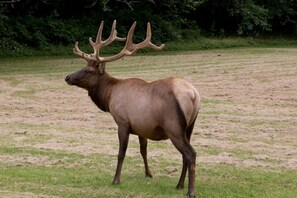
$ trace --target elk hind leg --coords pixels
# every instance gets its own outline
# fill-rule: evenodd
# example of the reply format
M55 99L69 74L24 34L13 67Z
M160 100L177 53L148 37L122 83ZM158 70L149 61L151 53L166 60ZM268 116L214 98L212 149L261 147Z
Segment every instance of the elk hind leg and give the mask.
M183 154L183 163L181 175L178 183L176 187L178 189L183 189L184 187L184 183L187 171L187 161L185 157L184 156ZM195 123L195 120L186 130L186 136L189 143L190 143L190 140L192 133Z
M187 168L189 173L188 176L188 193L189 197L195 197L195 177L196 159L196 153L192 147L186 139L183 143L176 143L175 145L180 152L182 152L184 165L186 168L183 167L184 174L182 171L182 174L180 180L183 180L178 182L184 182L184 180L186 174L186 170Z
M147 160L147 138L144 138L139 136L140 150L141 154L143 158L145 169L145 176L148 177L152 178L153 177L149 169L148 163Z
M183 186L183 182L186 172L187 168L189 173L188 178L189 179L188 186L188 193L189 197L195 197L195 177L196 157L196 153L193 148L190 144L186 136L185 131L181 130L182 129L178 130L179 127L176 127L174 131L174 129L167 131L168 136L174 145L179 151L182 154L183 158L183 168L180 180L179 182L181 187Z

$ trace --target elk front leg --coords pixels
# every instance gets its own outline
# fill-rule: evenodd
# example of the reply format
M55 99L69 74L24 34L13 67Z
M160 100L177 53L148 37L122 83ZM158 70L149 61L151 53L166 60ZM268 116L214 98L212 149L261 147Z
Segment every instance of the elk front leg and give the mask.
M153 177L149 169L149 168L147 160L147 139L139 136L140 150L141 154L143 158L145 169L145 173L146 177L150 177L151 178Z
M118 161L117 164L116 172L114 177L113 184L119 184L120 182L121 171L122 167L126 152L128 144L129 137L129 133L127 129L124 127L119 127L118 131L119 145Z

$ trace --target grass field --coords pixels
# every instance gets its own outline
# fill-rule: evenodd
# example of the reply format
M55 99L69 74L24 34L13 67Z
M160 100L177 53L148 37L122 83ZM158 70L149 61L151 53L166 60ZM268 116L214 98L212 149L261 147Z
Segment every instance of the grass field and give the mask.
M79 69L85 64L83 60L76 58L63 58L32 57L28 58L7 58L0 61L0 197L185 197L188 189L176 190L182 163L181 156L169 140L161 142L148 141L148 160L154 179L144 178L144 170L137 137L131 136L123 168L121 183L118 187L111 184L116 166L118 145L116 124L108 113L101 112L91 101L84 90L68 86L64 81L65 76ZM195 127L191 142L197 153L196 193L198 197L296 197L297 193L297 48L236 48L234 49L190 52L128 57L107 65L107 72L119 78L140 77L150 81L167 77L179 77L187 80L196 86L202 97L202 108Z

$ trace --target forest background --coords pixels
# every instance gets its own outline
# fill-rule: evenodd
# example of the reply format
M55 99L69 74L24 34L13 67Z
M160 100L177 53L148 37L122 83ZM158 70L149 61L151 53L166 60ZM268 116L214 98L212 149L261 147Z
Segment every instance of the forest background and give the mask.
M297 39L297 0L227 0L223 1L217 0L137 0L58 0L0 0L0 56L17 56L41 54L46 55L64 55L72 52L69 48L77 39L83 45L87 45L87 41L90 36L95 37L101 20L105 21L105 36L108 36L112 21L116 19L119 36L125 36L133 21L138 21L137 29L133 38L136 42L144 39L146 23L150 21L152 25L153 41L157 43L186 43L190 41L199 41L205 38L238 38L261 39L270 39L270 41L282 39L293 41Z

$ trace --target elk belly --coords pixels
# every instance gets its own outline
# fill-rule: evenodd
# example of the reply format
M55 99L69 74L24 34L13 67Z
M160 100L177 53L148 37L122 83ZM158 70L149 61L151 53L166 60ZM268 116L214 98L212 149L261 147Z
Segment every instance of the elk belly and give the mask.
M132 116L130 117L131 133L143 137L153 140L161 140L168 139L167 135L165 134L164 130L161 126L156 118L152 114L151 116L143 112L141 116Z
M168 137L164 132L163 128L158 126L153 130L151 131L141 131L139 132L132 130L131 134L137 135L141 137L147 138L148 139L157 141L164 140L168 139Z

